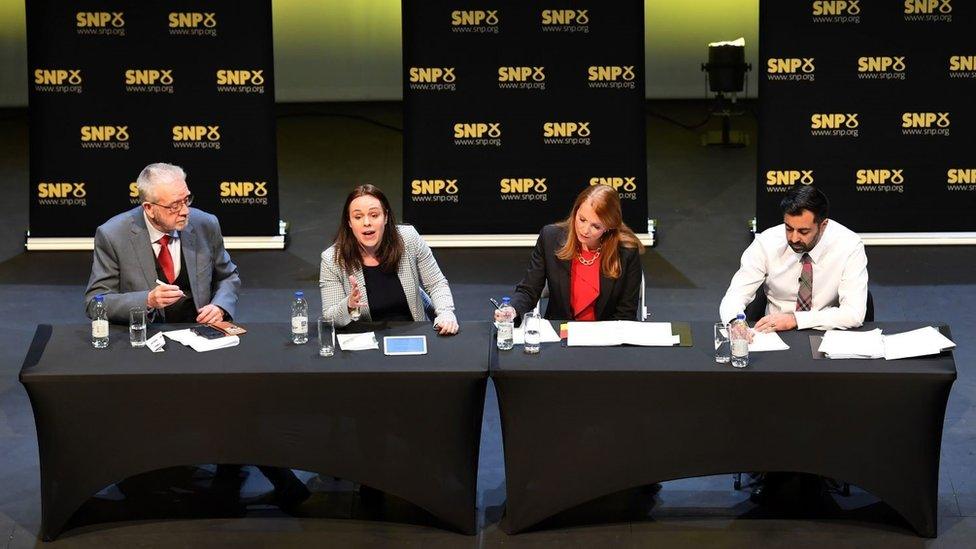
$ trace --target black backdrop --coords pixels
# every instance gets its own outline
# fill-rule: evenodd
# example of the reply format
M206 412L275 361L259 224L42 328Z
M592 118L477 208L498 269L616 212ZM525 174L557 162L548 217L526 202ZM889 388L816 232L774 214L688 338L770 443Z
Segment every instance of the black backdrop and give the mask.
M643 5L641 0L606 2L559 1L551 4L513 0L496 0L481 3L455 0L404 0L402 4L404 72L404 217L426 234L521 234L538 232L542 225L565 217L577 192L589 184L611 184L621 193L625 221L637 232L645 232L647 214L643 52L644 48Z
M186 171L195 206L219 215L225 236L278 235L278 211L271 6L269 1L208 0L203 2L146 0L86 1L30 0L27 4L30 122L30 232L32 237L92 237L98 224L135 204L134 180L147 163L162 161L180 164Z
M759 231L783 221L778 206L782 193L795 184L814 183L828 194L832 204L832 217L858 232L939 232L976 230L976 157L973 153L976 142L976 66L976 2L958 0L914 1L790 1L762 0L760 6L760 58L762 62L757 217Z

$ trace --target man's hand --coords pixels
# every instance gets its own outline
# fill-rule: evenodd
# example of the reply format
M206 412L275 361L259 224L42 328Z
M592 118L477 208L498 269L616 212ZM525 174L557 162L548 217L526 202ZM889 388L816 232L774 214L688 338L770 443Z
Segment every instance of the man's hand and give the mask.
M209 324L221 321L224 319L224 311L220 307L213 304L208 304L198 310L198 315L195 322L202 324Z
M455 321L442 321L439 323L434 325L434 329L441 335L453 335L457 333L459 329L459 324Z
M783 331L795 329L797 325L795 316L790 313L781 313L768 315L759 320L753 329L757 332L766 332Z
M361 306L362 293L354 276L349 276L349 280L351 289L351 292L347 300L347 306L350 311L357 309Z
M147 307L155 309L161 309L173 304L184 297L184 293L177 285L161 284L153 288L149 293L147 297Z

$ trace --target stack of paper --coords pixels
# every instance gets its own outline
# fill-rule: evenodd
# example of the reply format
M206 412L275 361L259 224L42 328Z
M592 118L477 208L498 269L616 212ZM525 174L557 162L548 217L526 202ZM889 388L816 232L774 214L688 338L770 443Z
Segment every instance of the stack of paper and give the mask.
M596 322L569 322L568 328L567 346L615 346L624 344L646 346L672 346L680 343L680 337L672 334L671 324L666 322L606 321Z
M542 319L540 323L540 342L559 342L560 338L548 320ZM513 344L524 344L524 323L523 325L514 329L513 336Z
M375 336L375 332L371 332L348 334L337 334L337 337L340 349L344 351L353 351L379 349L378 341Z
M784 342L777 332L753 332L753 340L748 347L750 353L758 352L789 350L790 347Z
M190 329L178 330L163 332L165 336L184 345L192 348L198 352L203 352L237 346L240 342L239 336L226 336L213 339L208 339L198 335Z
M861 359L882 358L885 354L885 347L881 328L864 332L833 330L825 332L820 346L818 350L829 358L834 359L842 359L857 358Z
M935 328L931 326L898 334L884 336L885 349L884 356L886 360L933 355L955 347L955 343L945 337Z

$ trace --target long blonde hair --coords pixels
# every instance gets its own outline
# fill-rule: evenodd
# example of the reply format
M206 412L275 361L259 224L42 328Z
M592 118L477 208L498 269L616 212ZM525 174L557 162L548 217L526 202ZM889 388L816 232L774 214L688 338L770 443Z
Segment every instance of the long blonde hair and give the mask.
M582 251L575 226L575 219L579 209L584 202L589 202L594 211L606 228L606 231L601 239L601 274L609 278L619 278L621 269L618 247L636 248L640 254L644 252L644 247L632 230L623 222L620 199L617 191L611 187L603 185L593 185L584 189L578 196L568 217L558 224L567 230L567 240L557 252L557 258L564 260L572 260Z

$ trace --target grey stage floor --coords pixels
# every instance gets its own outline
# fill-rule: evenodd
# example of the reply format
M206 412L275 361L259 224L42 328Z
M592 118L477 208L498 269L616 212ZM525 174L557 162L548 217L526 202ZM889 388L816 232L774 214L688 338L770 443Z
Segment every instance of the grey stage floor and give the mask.
M655 498L634 492L611 495L560 517L543 530L510 537L497 528L505 493L497 407L489 384L479 476L479 516L484 528L473 538L427 526L409 506L393 500L375 514L364 513L351 486L336 482L309 504L312 518L292 518L273 509L254 508L242 519L202 518L190 512L170 520L152 519L152 513L76 528L56 543L57 547L261 547L352 546L461 547L501 546L810 547L976 547L976 420L973 336L976 326L973 248L969 247L917 248L869 248L871 283L880 320L918 319L948 322L956 339L959 376L951 395L945 424L940 481L939 539L920 540L885 506L859 490L836 502L843 510L791 517L754 508L745 493L732 490L728 476L669 481ZM301 288L316 297L318 255L332 237L343 195L353 183L372 182L387 190L396 203L400 201L401 121L399 104L344 104L280 106L278 145L282 217L291 223L291 243L285 251L235 252L244 282L239 321L287 320L289 291ZM24 111L0 111L0 312L0 547L35 546L40 518L37 446L30 405L16 377L36 323L83 321L81 298L90 265L89 253L24 253L22 236L27 226L27 123ZM652 115L647 118L650 214L659 221L659 244L644 256L649 305L654 319L711 320L747 239L746 220L754 215L755 146L737 150L701 148L697 134ZM463 250L435 250L438 260L450 280L461 320L485 319L489 313L485 298L506 293L521 276L527 256L526 249ZM693 103L653 103L648 108L689 124L702 120L705 106ZM244 489L249 493L261 492L265 481L255 472ZM755 137L755 121L748 116L735 122Z

